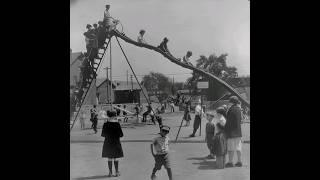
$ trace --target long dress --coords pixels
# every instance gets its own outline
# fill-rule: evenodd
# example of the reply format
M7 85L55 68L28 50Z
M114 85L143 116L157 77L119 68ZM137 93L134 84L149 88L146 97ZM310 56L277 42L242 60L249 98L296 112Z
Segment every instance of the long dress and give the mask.
M120 137L123 137L123 133L120 124L117 122L113 122L107 121L109 122L104 123L101 136L105 137L105 138L102 151L102 157L105 158L119 158L123 157L123 150L120 141Z

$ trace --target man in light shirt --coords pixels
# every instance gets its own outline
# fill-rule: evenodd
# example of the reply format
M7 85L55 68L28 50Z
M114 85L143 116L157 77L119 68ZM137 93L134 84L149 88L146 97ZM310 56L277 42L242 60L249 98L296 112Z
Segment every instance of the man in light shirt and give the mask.
M203 110L200 104L202 103L200 102L198 102L196 107L195 110L195 117L193 127L193 133L188 137L195 137L195 133L196 133L201 124L201 119L203 114Z

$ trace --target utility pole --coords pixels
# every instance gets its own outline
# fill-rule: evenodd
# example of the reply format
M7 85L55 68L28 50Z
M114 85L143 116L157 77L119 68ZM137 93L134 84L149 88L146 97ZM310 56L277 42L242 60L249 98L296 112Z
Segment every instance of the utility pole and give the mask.
M107 70L106 71L106 83L109 83L107 81L109 80L108 75L108 70L111 68L107 67L103 69ZM106 92L107 91L106 95L107 93L107 100L106 100L108 104L109 100L109 96L110 98L109 93L109 89L107 84ZM111 90L110 89L110 91L111 91Z
M111 36L110 39L110 110L112 110L112 100L113 102L112 97L112 59L111 46L112 48L111 43Z

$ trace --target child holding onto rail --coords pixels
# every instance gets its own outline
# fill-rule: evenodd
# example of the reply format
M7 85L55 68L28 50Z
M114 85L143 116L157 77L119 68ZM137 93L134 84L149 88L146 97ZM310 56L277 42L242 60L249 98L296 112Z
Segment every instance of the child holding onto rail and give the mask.
M143 44L147 44L143 36L144 36L145 32L146 31L142 29L141 31L140 29L139 35L137 39L138 42Z
M191 51L187 51L187 53L183 58L183 62L186 64L193 66L193 64L191 63L189 58L192 56L192 52Z
M157 137L153 139L153 143L151 145L151 152L155 160L155 166L153 169L151 177L151 180L155 180L156 178L156 173L159 169L160 171L162 166L164 166L166 168L169 179L170 180L172 180L172 174L169 152L169 139L168 134L170 130L170 127L168 126L163 125L159 134L160 136ZM155 154L154 152L154 148L156 152Z

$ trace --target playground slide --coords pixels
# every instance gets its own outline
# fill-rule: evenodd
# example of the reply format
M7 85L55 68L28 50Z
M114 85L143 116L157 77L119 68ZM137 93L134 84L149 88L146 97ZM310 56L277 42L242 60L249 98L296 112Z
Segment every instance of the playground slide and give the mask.
M239 93L228 84L222 80L210 73L204 71L195 67L184 63L180 61L169 53L164 52L158 48L148 44L144 44L137 42L133 40L116 30L112 31L112 34L120 38L126 42L134 45L139 47L143 47L148 49L153 50L161 54L172 62L178 65L183 67L194 71L215 81L216 81L229 91L232 95L234 95L238 97L242 104L249 108L250 108L250 103L245 100Z

